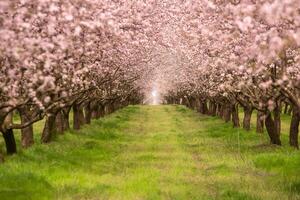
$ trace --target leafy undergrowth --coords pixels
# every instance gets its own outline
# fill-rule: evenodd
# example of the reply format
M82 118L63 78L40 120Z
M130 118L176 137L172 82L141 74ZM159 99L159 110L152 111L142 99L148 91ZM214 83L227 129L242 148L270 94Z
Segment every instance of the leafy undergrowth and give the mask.
M250 199L281 199L300 199L300 153L286 146L276 147L269 145L267 136L232 128L231 124L227 124L217 118L200 115L182 106L130 106L100 120L95 121L78 132L72 131L60 136L53 142L47 145L35 144L32 148L21 151L16 155L6 158L5 164L0 165L0 199L121 199L221 199Z

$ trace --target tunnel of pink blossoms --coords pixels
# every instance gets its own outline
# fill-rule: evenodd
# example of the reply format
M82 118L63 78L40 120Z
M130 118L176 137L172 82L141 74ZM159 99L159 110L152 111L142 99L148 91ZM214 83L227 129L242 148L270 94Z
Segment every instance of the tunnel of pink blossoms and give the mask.
M250 121L254 110L257 117L257 132L261 132L265 129L272 144L281 145L280 131L281 125L280 113L290 113L291 117L289 140L291 146L298 148L298 130L300 115L300 0L135 0L1 0L0 5L0 128L9 155L17 152L14 136L14 129L21 129L22 147L30 147L33 143L33 123L45 119L45 124L41 138L43 144L51 141L55 132L62 132L71 128L78 130L82 125L130 104L183 104L203 114L222 117L226 122L232 121L234 127L243 126L245 130L250 130ZM70 127L69 120L69 111L73 112L74 126ZM15 124L12 116L17 113L22 121ZM241 123L238 114L239 110L244 110L244 117Z

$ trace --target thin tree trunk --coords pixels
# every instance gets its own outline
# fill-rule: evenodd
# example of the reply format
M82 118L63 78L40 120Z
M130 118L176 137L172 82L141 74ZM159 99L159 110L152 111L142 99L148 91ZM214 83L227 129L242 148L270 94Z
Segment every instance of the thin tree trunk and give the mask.
M226 123L230 121L231 119L231 110L230 106L226 105L224 105L223 108L223 119Z
M47 143L51 142L51 141L55 135L55 122L56 116L55 114L51 114L46 116L46 119L44 127L42 134L41 141L43 143Z
M99 105L94 105L92 110L92 114L91 118L93 119L97 119L98 118L97 115L98 117Z
M4 161L4 157L2 153L0 151L0 163L3 163Z
M203 112L204 114L208 114L208 109L207 100L203 100L202 103L203 108Z
M75 104L73 106L73 129L75 130L79 130L81 125L80 122L79 106Z
M232 117L233 127L237 128L240 127L239 118L238 108L238 104L234 104L231 109Z
M199 109L198 109L201 114L205 114L203 104L201 101L199 104Z
M80 125L84 125L86 123L84 111L82 104L81 106L80 104L79 109L79 115Z
M64 115L62 110L60 110L57 114L56 116L55 123L56 132L59 134L63 134L65 130L64 125Z
M272 118L272 116L270 112L269 112L266 117L265 122L266 128L272 144L281 145L280 134L278 132L278 127L277 129L275 121Z
M34 144L33 131L33 127L34 126L30 125L28 127L21 129L21 144L23 148L27 148L33 145ZM21 123L23 124L31 120L29 116L31 111L30 112L29 107L25 106L23 106L18 109L20 115Z
M196 97L195 104L195 110L198 112L200 112L200 100L197 98Z
M111 109L110 106L111 108L110 103L108 103L106 104L105 105L104 111L105 110L104 114L107 115L111 113Z
M263 133L264 129L264 122L263 115L265 114L260 111L257 111L257 115L256 128L256 132L259 133Z
M281 130L281 107L279 102L279 105L276 106L273 112L274 114L274 121L276 129L276 131L280 136Z
M251 118L253 110L253 108L251 107L244 107L244 114L243 125L243 129L247 130L248 131L250 130L251 124Z
M211 101L210 103L211 105L211 110L210 115L215 116L217 115L216 110L217 112L217 108L215 103Z
M6 130L2 132L3 137L5 142L7 155L11 155L17 153L16 143L15 138L13 132L13 130L11 129L6 129Z
M104 106L101 105L97 106L96 117L96 119L100 119L98 118L102 117L103 113L103 107Z
M27 148L33 145L34 144L33 131L33 127L34 126L30 125L28 127L21 129L21 144L23 148ZM30 111L25 108L20 108L19 111L20 116L21 120L22 125L23 124L31 120L30 119L28 115L28 114Z
M90 124L91 122L92 114L91 103L89 102L85 108L85 120L86 124Z
M298 109L295 107L294 106L293 113L290 126L290 130L289 141L290 145L298 149L299 149L298 139L299 129L300 114Z
M216 115L221 118L222 118L223 114L222 113L222 108L221 104L218 103L216 107L217 107L216 111L217 109L216 114Z
M295 106L291 105L290 104L287 114L290 115L291 115L292 111L293 111L293 107Z
M74 130L78 130L82 127L81 126L85 124L85 120L83 111L82 106L78 105L79 104L74 104L73 107L73 128Z
M63 126L65 131L70 129L69 114L71 109L71 105L70 107L67 107L62 109L63 117L63 124L64 124Z
M13 129L8 128L8 125L12 123L13 121L13 113L11 112L6 116L2 125L1 131L5 142L7 155L11 155L17 153L17 150L16 143L13 131Z
M289 103L288 105L288 103L285 103L284 110L284 114L287 114L288 110Z

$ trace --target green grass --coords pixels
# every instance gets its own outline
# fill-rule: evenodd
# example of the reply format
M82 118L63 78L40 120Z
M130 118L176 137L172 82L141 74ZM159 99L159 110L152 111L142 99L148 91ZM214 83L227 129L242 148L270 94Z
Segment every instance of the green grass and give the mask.
M285 200L300 199L300 153L285 145L281 147L270 146L266 134L258 135L254 131L246 132L240 129L233 129L230 123L226 124L221 119L201 115L181 106L130 106L100 120L93 121L91 126L86 126L78 132L72 131L58 137L51 144L43 145L38 143L39 134L36 134L37 142L32 148L20 151L17 155L6 157L6 162L0 166L0 199L98 199L126 199L130 200L141 199L181 199L185 200L200 199L206 200L213 199L252 200L256 199ZM38 124L35 128L36 133L41 132L42 125Z

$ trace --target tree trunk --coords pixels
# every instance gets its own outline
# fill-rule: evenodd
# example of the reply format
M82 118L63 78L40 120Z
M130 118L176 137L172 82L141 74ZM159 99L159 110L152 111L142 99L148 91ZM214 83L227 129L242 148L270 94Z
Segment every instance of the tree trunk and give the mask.
M222 112L222 108L221 104L218 103L216 107L217 107L216 111L216 115L221 118L222 118L223 114Z
M215 103L211 101L210 102L210 115L212 116L216 116L217 114L217 108Z
M73 128L74 130L78 130L80 129L82 125L84 125L85 122L83 110L81 106L77 104L74 104L73 107Z
M247 130L248 131L250 130L251 124L251 118L253 110L253 108L251 107L244 107L244 114L243 125L243 129Z
M110 109L111 111L110 104L111 103L107 103L106 105L105 103L104 111L104 115L107 115L111 113Z
M196 97L193 101L193 109L196 111L198 111L199 107L199 101Z
M232 117L233 127L237 128L240 127L239 119L238 104L234 104L231 109Z
M256 128L256 132L259 133L263 133L264 129L264 121L263 117L264 113L260 111L257 111L257 115Z
M98 118L97 115L98 117L99 105L94 105L92 108L92 112L91 116L92 114L91 118L93 119L97 119Z
M103 107L104 106L101 105L97 106L96 117L96 119L99 119L103 114Z
M51 142L51 141L53 138L55 134L55 122L56 116L55 114L51 114L46 116L46 119L44 127L42 134L41 141L43 143L47 143Z
M230 106L226 105L222 106L223 108L223 113L222 111L223 115L222 117L223 119L226 123L230 121L231 119L231 110Z
M285 114L287 114L288 110L288 105L290 104L286 103L285 102L284 113Z
M63 134L65 130L64 125L64 115L62 110L60 110L56 115L55 124L56 132L59 134Z
M203 114L208 114L208 109L207 100L204 100L200 103L202 103L203 109Z
M294 106L293 113L290 126L290 130L289 141L290 145L298 149L299 149L298 139L299 129L300 114L299 109L298 109L295 107Z
M2 153L0 151L0 164L4 162L4 157Z
M33 145L34 144L33 131L33 127L34 126L30 125L28 127L21 129L21 144L23 148L27 148ZM21 120L22 125L23 124L29 121L30 121L30 117L28 115L30 111L24 108L20 108L19 111L20 116Z
M195 101L195 110L198 112L200 112L200 102L198 98L196 98Z
M292 111L293 111L293 107L295 106L291 105L290 104L287 114L290 115L291 115Z
M63 117L63 126L65 131L70 129L69 115L71 108L72 107L67 107L62 109Z
M17 153L15 137L14 138L13 130L11 129L6 129L6 130L2 132L3 137L5 142L7 155L11 155Z
M279 105L276 106L273 112L274 114L274 121L276 129L276 131L280 136L281 130L281 106L279 102Z
M91 103L89 102L85 108L85 122L88 124L92 123L91 122L92 114Z
M198 109L201 114L205 114L204 109L202 102L199 103L199 108Z
M13 129L10 129L9 126L12 122L13 124L13 112L11 112L7 114L2 124L1 131L5 142L7 155L11 155L17 153L16 143L13 131Z
M277 129L275 121L272 118L272 116L270 112L268 112L265 120L265 123L268 134L270 138L270 140L272 144L281 145L280 134L278 132L278 127Z

